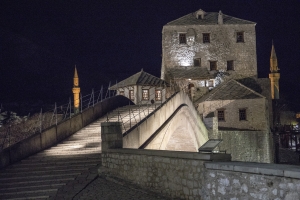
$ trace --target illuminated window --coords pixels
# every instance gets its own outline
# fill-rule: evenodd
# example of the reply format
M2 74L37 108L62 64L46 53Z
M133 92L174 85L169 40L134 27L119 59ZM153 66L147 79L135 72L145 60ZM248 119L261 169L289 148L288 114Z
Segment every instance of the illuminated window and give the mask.
M210 61L210 69L211 71L216 70L217 70L217 61Z
M201 58L198 58L194 59L194 66L197 67L201 67Z
M186 44L186 34L184 33L180 33L179 36L179 44Z
M225 114L224 110L218 110L218 116L217 114L218 118L218 121L225 121Z
M209 86L207 87L213 87L214 85L214 81L213 80L209 80L207 85Z
M227 70L234 70L234 61L232 60L228 61L227 62Z
M210 43L210 34L208 33L203 33L203 43Z
M134 97L135 99L134 94L134 90L129 90L129 99L133 101L134 101Z
M119 91L119 95L123 95L124 97L124 91Z
M155 100L157 101L161 101L162 99L162 91L160 90L155 90Z
M142 100L149 100L149 90L147 89L143 89L142 92Z
M237 36L236 40L237 38L237 43L241 43L244 42L244 32L237 32L236 38Z
M240 121L245 120L247 120L246 109L239 109L239 119Z

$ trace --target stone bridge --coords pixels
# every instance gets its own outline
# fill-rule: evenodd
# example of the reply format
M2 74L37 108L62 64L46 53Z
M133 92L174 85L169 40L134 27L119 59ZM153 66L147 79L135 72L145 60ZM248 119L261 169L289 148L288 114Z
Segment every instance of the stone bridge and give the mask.
M129 130L123 134L123 148L130 148L149 149L166 150L189 151L195 152L199 150L197 149L208 140L208 134L205 126L193 105L189 97L183 92L178 92L158 107L151 113Z

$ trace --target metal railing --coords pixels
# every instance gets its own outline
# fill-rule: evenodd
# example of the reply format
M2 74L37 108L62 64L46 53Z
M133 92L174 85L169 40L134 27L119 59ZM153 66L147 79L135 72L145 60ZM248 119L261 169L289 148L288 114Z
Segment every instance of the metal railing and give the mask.
M26 117L14 119L9 119L6 124L0 127L0 151L22 140L27 138L36 133L41 132L51 126L56 125L66 119L70 118L75 115L73 106L74 100L73 102L70 97L68 103L64 104L58 106L56 102L51 109L41 109L40 112L34 114L30 116L30 114ZM97 103L102 101L105 99L115 96L115 92L107 90L104 93L103 85L100 90L96 91L92 90L91 94L85 95L80 95L80 104L79 111L80 113L86 109L93 106Z
M117 114L107 114L107 120L105 121L114 121L113 119L117 118L117 122L121 122L123 133L127 131L137 124L145 118L152 112L155 110L165 102L169 100L167 99L166 98L164 102L162 97L161 96L161 101L153 101L155 98L155 92L150 94L148 100L140 100L134 108L131 108L131 106L126 107L129 109L125 112L120 112L120 108L117 109ZM171 82L170 86L169 86L167 91L166 86L163 90L162 88L162 94L165 94L166 97L170 97L175 93L179 91L179 87L176 83L175 81ZM145 117L141 117L142 114Z

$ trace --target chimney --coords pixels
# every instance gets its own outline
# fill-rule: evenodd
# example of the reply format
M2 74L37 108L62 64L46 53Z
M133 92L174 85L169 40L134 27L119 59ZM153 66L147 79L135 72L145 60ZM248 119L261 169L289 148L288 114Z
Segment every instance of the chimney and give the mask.
M218 24L221 24L219 25L223 24L223 15L220 9L218 16Z

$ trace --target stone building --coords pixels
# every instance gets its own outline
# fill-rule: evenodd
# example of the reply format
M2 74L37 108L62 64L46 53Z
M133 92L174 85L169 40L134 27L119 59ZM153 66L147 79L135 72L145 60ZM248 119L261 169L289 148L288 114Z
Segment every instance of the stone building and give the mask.
M150 102L155 103L160 103L165 101L166 95L166 91L165 89L168 84L163 80L150 74L143 71L143 68L141 71L118 83L114 85L109 88L111 90L116 90L116 94L125 96L128 98L137 105L140 104L146 104Z
M245 77L257 77L256 40L255 27L256 23L226 15L221 12L206 12L201 9L197 11L184 16L168 23L163 27L162 34L162 59L161 78L167 80L175 80L180 83L181 88L189 90L200 91L201 95L205 91L204 87L211 89L221 82L217 79L223 75L241 75ZM192 91L192 97L194 92Z
M163 27L162 34L162 49L163 55L162 59L161 78L170 82L174 82L183 90L189 94L202 118L209 132L209 138L214 139L224 139L220 147L221 149L231 153L233 160L259 162L273 162L273 152L272 135L270 129L272 126L272 100L270 80L266 78L262 79L257 78L256 39L255 27L256 23L226 15L221 12L206 12L201 9L197 11L184 16L168 23ZM271 63L277 63L273 59Z

